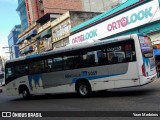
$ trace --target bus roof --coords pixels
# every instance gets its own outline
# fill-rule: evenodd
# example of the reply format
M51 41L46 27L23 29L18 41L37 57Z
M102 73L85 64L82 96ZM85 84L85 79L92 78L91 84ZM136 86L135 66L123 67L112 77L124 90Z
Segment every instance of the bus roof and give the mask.
M118 37L109 39L100 40L96 40L88 41L73 45L68 45L63 47L57 48L51 51L46 52L38 54L36 54L28 56L18 58L11 60L6 61L6 65L7 63L11 63L13 62L26 60L34 58L38 58L44 56L52 55L53 54L57 54L63 52L68 52L74 50L76 50L89 47L93 46L97 46L105 44L112 43L119 41L130 39L133 38L131 37L138 34L133 34L131 35L122 36Z

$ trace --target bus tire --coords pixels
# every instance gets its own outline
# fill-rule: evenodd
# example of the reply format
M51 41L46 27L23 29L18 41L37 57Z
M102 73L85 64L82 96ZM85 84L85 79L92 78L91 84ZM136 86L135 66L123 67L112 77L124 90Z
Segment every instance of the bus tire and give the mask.
M20 94L21 94L23 99L29 99L30 97L30 93L27 87L25 86L21 86L20 89Z
M77 83L76 86L76 90L79 95L79 96L84 97L89 97L90 96L92 91L91 92L91 87L89 82L87 81L88 82L84 81L81 81Z

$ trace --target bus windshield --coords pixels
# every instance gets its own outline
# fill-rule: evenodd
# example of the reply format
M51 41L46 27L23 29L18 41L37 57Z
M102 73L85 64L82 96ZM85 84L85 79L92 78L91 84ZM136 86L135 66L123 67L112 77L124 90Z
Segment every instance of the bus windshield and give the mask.
M153 47L151 41L151 39L147 36L139 36L140 44L141 49L142 53L145 58L149 58L153 57Z

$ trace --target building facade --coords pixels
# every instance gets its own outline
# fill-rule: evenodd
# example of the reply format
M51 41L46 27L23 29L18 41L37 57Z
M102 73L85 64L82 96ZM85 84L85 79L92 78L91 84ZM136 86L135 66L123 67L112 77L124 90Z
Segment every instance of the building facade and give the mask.
M21 33L18 37L19 39L16 44L19 46L20 54L18 55L22 56L26 56L25 55L33 53L33 51L35 51L37 43L36 42L35 36L37 35L37 29L39 26L39 24L34 23Z
M158 0L138 0L132 1L134 0L129 0L114 9L112 9L107 11L98 16L87 21L72 28L72 32L70 38L70 44L76 44L80 42L85 41L83 40L77 40L82 38L78 37L82 35L87 36L85 35L91 34L92 31L96 31L96 35L88 37L85 40L89 40L94 39L104 39L116 37L118 36L131 34L138 33L144 33L150 36L153 44L160 44L160 21L160 5L159 7L160 1Z
M122 0L81 0L82 4L82 9L85 11L99 12L103 12L116 6L122 3Z
M87 12L73 11L69 11L67 12L60 17L56 19L56 20L51 23L52 33L52 37L53 49L60 47L65 46L69 44L69 37L71 32L71 28L89 19L94 17L95 16L96 16L101 13L95 12Z
M18 40L18 35L20 34L21 30L21 25L16 25L11 31L9 35L8 36L8 42L10 55L10 59L18 58L19 56L19 48L16 44Z
M54 20L61 15L57 14L59 15L51 14L49 14L49 13L45 15L38 20L33 24L31 25L19 35L19 39L17 43L17 45L19 45L20 52L20 56L24 56L33 54L37 54L41 51L42 52L44 52L43 48L38 46L44 46L42 45L43 41L43 38L47 36L51 35L51 31L49 35L49 30L45 30L49 27L50 27L50 22ZM43 49L40 49L41 48Z
M40 0L25 0L27 13L28 21L28 25L30 25L34 23L40 18L44 15L44 10L41 8L43 8L43 4L41 3L44 3Z
M19 13L20 18L21 22L21 26L22 30L25 30L28 26L28 20L27 16L26 7L25 0L18 0L18 6L16 11Z
M69 44L69 37L71 32L71 28L79 24L96 16L100 14L97 9L92 9L88 10L86 5L84 8L82 5L85 4L83 0L25 0L26 9L27 11L28 23L29 27L25 30L18 36L19 40L17 43L20 47L21 55L22 56L33 54L35 54L48 51L58 47L64 46L68 44ZM90 7L94 4L91 3L87 4L89 8ZM78 12L78 10L83 11L90 11L88 12ZM105 2L102 0L97 3L100 3ZM70 10L74 12L66 12ZM47 14L51 14L50 18ZM69 17L65 18L67 14L68 16ZM104 6L106 4L100 4ZM101 8L103 6L99 6L101 10ZM61 14L65 12L66 13L62 15ZM33 31L37 32L33 34ZM95 0L91 0L93 1L98 2ZM97 11L95 12L90 12L92 11ZM113 5L117 5L118 1L116 4ZM96 7L91 7L94 8Z
M99 12L104 12L106 10L116 6L119 5L121 0L17 0L25 4L28 23L29 26L35 22L40 18L46 14L49 13L53 13L57 14L58 13L62 14L68 11L82 11ZM23 7L20 6L19 8L19 12L24 6L24 4L19 4L22 5L23 5Z
M30 25L35 22L46 14L48 13L57 14L57 13L62 14L69 10L82 10L82 5L80 0L73 0L75 1L71 0L25 0L27 14L28 20L28 24Z
M36 54L49 51L55 49L55 48L64 46L69 44L69 38L71 30L71 28L77 25L82 22L100 14L101 13L88 12L70 11L67 12L55 19L55 14L47 14L43 17L41 18L37 21L38 23L33 24L29 27L23 32L19 35L19 40L17 43L19 46L21 56L31 55L32 54ZM47 21L46 19L49 15L49 19Z

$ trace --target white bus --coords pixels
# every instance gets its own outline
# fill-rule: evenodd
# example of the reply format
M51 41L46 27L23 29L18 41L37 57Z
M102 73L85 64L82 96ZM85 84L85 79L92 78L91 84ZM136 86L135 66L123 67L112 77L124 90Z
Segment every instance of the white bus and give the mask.
M104 40L99 40L92 42L87 42L75 45L71 45L64 47L58 48L52 51L45 53L29 56L12 60L6 62L5 67L5 77L6 91L8 95L17 95L21 94L25 99L31 95L62 93L70 93L77 92L80 96L85 97L89 95L93 91L107 90L109 89L129 87L138 86L144 85L153 81L156 77L156 71L155 62L153 54L153 50L150 38L144 35L140 34L135 34Z

